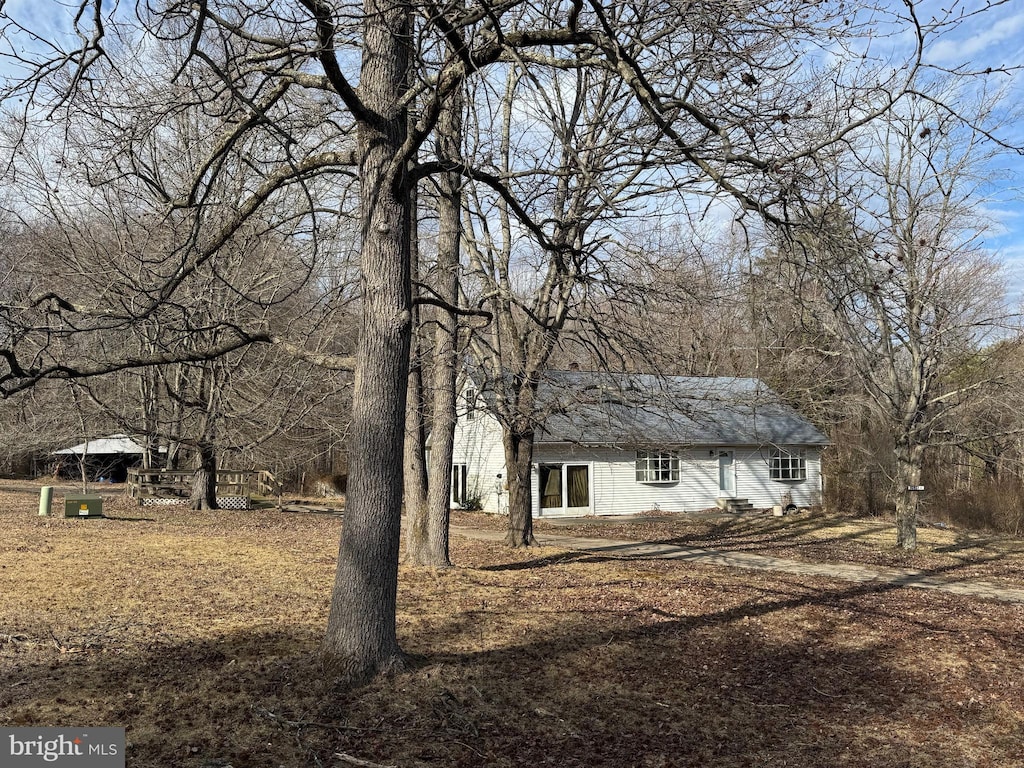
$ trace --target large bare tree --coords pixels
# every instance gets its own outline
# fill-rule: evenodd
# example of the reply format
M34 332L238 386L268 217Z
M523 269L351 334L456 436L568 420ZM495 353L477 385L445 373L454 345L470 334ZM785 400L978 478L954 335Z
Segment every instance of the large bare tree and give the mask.
M577 50L577 57L521 52L495 76L480 83L472 96L478 122L493 127L487 132L470 131L475 170L466 229L468 261L467 298L488 308L495 320L472 338L477 376L503 427L511 547L533 544L531 475L534 433L545 417L534 402L538 381L561 345L603 341L601 333L580 334L593 318L629 297L636 299L668 293L649 281L657 271L635 247L637 230L658 230L670 216L694 226L706 210L754 211L780 224L785 222L785 201L791 190L816 173L813 157L865 121L885 111L913 79L915 63L870 85L848 82L839 70L820 70L811 59L794 58L791 46L821 33L834 34L852 19L825 15L812 21L805 15L783 24L773 8L743 3L725 8L697 3L680 10L631 5L592 9L594 24L614 46L600 66Z
M997 151L982 128L993 120L991 99L970 107L971 97L959 89L943 92L941 82L930 91L904 101L851 142L849 151L836 158L830 202L807 213L809 223L790 239L787 251L792 257L793 296L813 313L813 323L858 379L875 414L890 435L895 466L893 480L896 503L897 545L908 550L916 547L916 530L926 454L937 444L936 427L983 386L984 382L951 375L953 367L978 352L1011 324L1011 314L1003 301L1003 284L998 266L982 245L988 223L981 213L993 172L990 165ZM960 103L956 114L943 105Z

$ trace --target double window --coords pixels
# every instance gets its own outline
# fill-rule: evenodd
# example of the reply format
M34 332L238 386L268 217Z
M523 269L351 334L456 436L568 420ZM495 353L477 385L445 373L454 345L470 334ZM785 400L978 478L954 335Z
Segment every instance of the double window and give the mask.
M781 481L796 481L805 480L807 475L806 462L806 454L804 450L792 451L777 449L772 451L770 462L770 476L772 480Z
M642 452L638 451L635 465L636 481L642 483L666 483L679 481L679 456L674 452L667 451L655 452Z

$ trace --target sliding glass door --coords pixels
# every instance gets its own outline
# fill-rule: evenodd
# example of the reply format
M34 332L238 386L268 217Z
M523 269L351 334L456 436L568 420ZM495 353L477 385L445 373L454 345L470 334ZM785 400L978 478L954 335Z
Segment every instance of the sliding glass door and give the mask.
M557 515L582 516L593 514L591 499L589 464L577 464L547 463L538 465L538 474L540 489L540 515Z

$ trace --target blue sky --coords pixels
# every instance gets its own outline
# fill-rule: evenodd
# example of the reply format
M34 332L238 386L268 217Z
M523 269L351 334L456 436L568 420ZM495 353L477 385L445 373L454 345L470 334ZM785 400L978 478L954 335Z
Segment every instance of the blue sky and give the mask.
M993 75L993 82L1005 83L1008 89L1005 104L1008 111L1024 109L1024 72L1013 70L1024 66L1024 0L969 0L937 2L929 0L924 9L937 12L943 8L966 16L959 25L928 50L925 62L943 68L965 67L976 71L1008 69L1010 73ZM999 158L994 169L1002 178L997 181L998 189L995 200L986 207L998 224L985 239L985 244L1006 266L1010 300L1016 305L1024 302L1024 156L1008 152ZM1000 133L1000 137L1024 147L1024 119L1008 124Z

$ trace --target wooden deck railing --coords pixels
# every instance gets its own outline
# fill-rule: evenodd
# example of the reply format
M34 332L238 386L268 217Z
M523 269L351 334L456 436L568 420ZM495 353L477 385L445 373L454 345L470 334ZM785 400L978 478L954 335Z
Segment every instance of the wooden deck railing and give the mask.
M190 497L195 475L195 470L146 470L134 468L128 470L127 489L130 496L136 499L148 498L185 499ZM273 496L279 492L279 485L273 474L265 470L217 470L216 492L217 496Z

